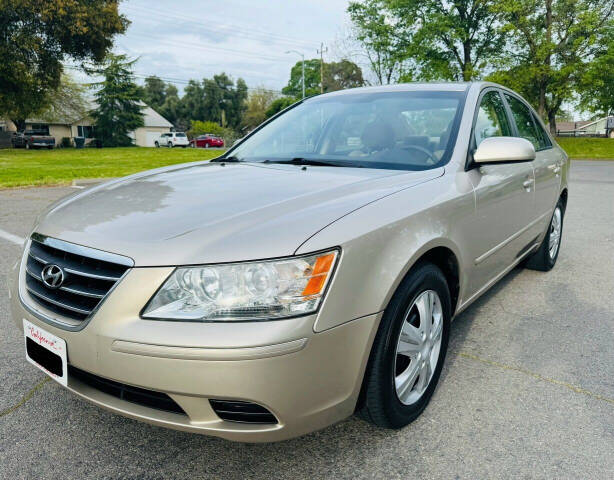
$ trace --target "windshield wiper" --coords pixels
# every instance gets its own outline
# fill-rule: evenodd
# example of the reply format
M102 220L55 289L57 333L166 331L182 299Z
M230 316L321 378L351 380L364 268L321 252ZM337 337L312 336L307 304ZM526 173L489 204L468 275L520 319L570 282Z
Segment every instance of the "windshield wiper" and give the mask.
M265 160L261 163L270 164L286 164L308 166L323 166L342 167L349 166L343 162L339 162L327 160L322 160L310 159L299 157L286 160Z

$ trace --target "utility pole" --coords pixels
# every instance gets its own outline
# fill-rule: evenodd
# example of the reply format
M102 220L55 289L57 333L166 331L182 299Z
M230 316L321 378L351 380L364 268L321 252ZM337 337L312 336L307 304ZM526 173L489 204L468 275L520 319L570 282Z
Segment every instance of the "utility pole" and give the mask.
M320 92L324 94L323 75L323 63L324 65L323 58L323 54L327 52L328 51L328 47L325 48L323 42L321 42L321 46L319 50L317 50L317 53L319 53L321 58L320 67Z
M296 50L290 50L285 52L286 54L295 53L301 56L302 60L302 81L301 79L302 87L302 97L304 100L305 96L305 58L304 54Z

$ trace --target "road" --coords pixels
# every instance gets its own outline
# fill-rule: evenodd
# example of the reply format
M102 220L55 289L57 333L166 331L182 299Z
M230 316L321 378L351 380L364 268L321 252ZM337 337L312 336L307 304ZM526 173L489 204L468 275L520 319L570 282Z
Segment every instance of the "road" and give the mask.
M0 378L0 478L139 479L263 478L267 479L340 478L442 478L446 479L515 478L599 479L614 478L614 217L614 162L574 162L562 248L556 268L547 274L517 268L453 322L450 349L439 387L421 419L399 431L381 430L355 418L301 438L277 444L247 445L155 427L113 415L72 396L24 360L23 341L8 315L5 276L21 250L10 236L25 237L38 213L51 201L76 191L72 188L38 188L0 191Z

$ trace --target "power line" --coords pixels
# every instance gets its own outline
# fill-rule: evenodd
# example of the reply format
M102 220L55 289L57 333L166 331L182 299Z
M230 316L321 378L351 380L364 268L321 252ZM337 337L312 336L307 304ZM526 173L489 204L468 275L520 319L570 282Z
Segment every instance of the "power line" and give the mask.
M218 51L226 53L232 53L233 55L272 61L280 61L284 59L284 57L279 57L253 52L249 52L238 50L221 47L217 47L190 42L170 39L162 40L158 37L152 34L139 33L137 34L133 34L134 37L146 39L147 41L156 40L156 45L162 49L165 45L178 47L189 48L193 50L210 51Z
M221 24L205 23L192 17L183 16L173 12L164 11L149 7L145 8L131 5L125 5L124 9L131 10L149 19L157 20L162 17L174 19L197 25L203 30L213 33L221 33L226 34L230 33L235 37L239 37L264 41L271 40L288 45L299 46L304 48L313 46L305 41L290 37L255 28L252 26L246 27L227 23Z

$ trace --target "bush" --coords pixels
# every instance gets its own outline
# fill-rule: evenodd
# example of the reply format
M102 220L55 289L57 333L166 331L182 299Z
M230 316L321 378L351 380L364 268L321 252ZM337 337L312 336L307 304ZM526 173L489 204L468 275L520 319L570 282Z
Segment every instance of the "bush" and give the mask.
M67 137L62 137L61 141L59 146L62 148L68 148L72 147L72 143L71 138Z
M225 129L215 122L208 121L204 121L193 120L191 123L191 127L187 133L190 138L193 138L203 134L207 134L208 133L216 135L223 136Z

